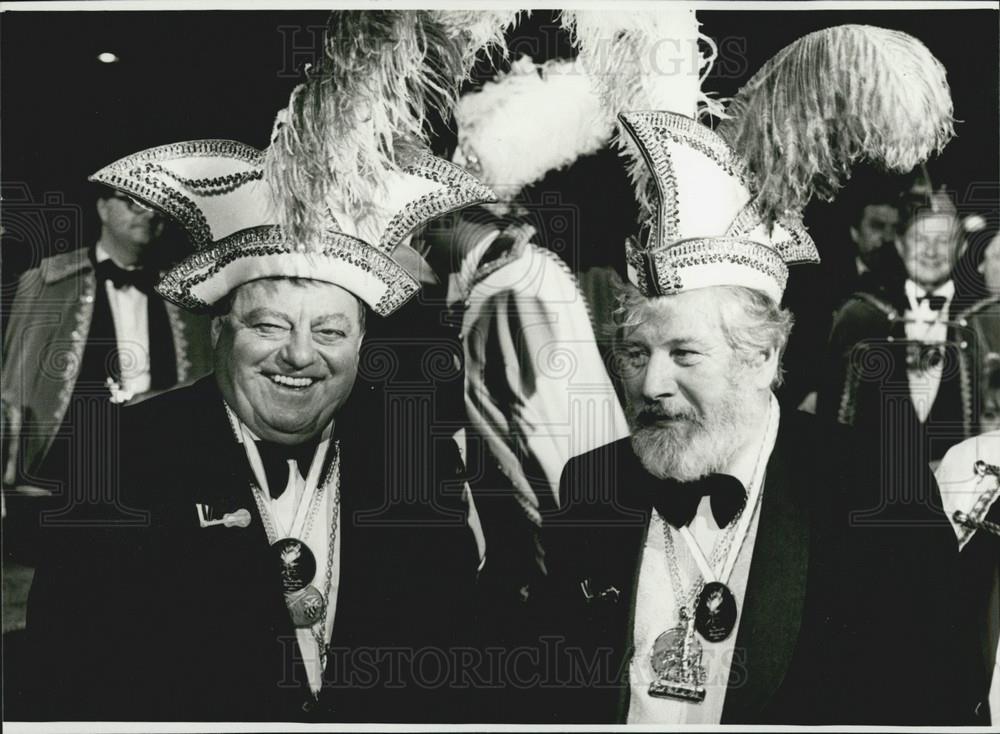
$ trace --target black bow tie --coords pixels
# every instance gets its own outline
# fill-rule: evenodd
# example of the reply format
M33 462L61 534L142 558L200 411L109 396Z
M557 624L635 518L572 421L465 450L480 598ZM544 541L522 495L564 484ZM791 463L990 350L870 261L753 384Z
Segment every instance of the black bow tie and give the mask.
M110 280L117 290L126 286L132 286L148 295L152 290L155 274L149 271L142 269L127 270L120 267L110 258L97 263L96 270L96 276L99 282Z
M682 482L670 481L657 487L654 505L663 518L676 528L684 527L691 522L703 497L709 496L713 515L719 528L727 527L739 513L746 503L747 493L741 482L733 476L724 474L713 474L692 482Z
M299 474L303 477L307 477L319 440L318 439L304 443L293 445L286 445L262 440L255 443L262 461L268 485L269 494L274 499L278 499L284 492L288 484L290 473L288 462L290 459L296 462Z
M947 301L945 296L929 294L925 294L917 299L918 304L926 301L931 309L935 311L941 311L944 307Z

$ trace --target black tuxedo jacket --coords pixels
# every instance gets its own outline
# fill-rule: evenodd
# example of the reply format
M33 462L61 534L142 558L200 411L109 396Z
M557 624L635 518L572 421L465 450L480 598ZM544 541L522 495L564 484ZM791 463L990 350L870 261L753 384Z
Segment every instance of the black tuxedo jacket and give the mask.
M462 468L453 442L439 442L393 456L384 453L390 431L346 410L339 415L334 437L341 442L340 583L324 690L316 702L311 696L280 587L277 566L249 488L250 472L243 448L236 442L213 377L122 411L116 425L121 451L103 458L109 482L57 530L47 545L48 557L39 567L29 602L28 631L38 666L34 688L37 716L44 719L442 721L469 718L452 696L452 654L461 654L478 559L461 503ZM247 508L253 518L248 528L199 527L195 503L208 504L217 514Z
M819 413L828 419L853 426L870 441L882 443L884 462L902 456L915 463L941 459L948 448L978 432L980 375L974 356L979 351L976 334L961 320L949 326L946 345L942 355L942 378L927 420L921 424L910 394L907 361L908 346L903 316L909 307L904 290L904 281L896 280L872 293L857 293L845 303L835 316L829 342L826 370L818 407ZM956 295L950 308L950 319L959 318L964 302Z
M954 543L932 499L898 502L893 489L865 479L865 455L850 448L847 435L821 436L810 415L783 412L776 446L769 460L745 600L741 600L741 616L722 724L925 724L970 721L974 704L968 678L973 661L973 641L957 626L952 594ZM523 717L534 722L624 723L629 705L628 676L638 575L656 480L643 469L626 439L573 459L563 472L561 511L546 518L545 531L549 583L536 594L530 634L521 643L538 645L542 662L540 684L523 698ZM664 610L665 630L674 610ZM519 676L537 673L522 667Z

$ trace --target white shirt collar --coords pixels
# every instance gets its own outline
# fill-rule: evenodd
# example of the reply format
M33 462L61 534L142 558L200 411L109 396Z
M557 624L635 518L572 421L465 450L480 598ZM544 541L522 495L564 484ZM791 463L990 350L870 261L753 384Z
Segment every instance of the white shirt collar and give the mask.
M905 293L913 306L919 298L932 295L944 297L948 304L954 296L955 292L955 286L954 281L950 279L942 285L932 291L928 291L908 278L905 282L904 287Z
M98 263L108 260L114 260L110 253L104 248L103 244L99 241L96 245L95 252L95 258ZM125 266L115 261L115 264L122 268L124 270L134 270L139 268L135 265Z

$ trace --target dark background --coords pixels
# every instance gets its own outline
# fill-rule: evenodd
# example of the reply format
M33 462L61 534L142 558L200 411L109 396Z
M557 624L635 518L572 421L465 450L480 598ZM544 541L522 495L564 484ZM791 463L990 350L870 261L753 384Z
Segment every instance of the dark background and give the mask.
M4 199L3 269L4 302L12 296L10 285L20 272L46 255L92 243L99 231L85 177L108 162L143 148L190 138L235 138L259 147L266 146L275 112L283 106L305 63L317 58L326 12L158 11L141 12L5 12L0 19L0 40L3 50L0 89L3 122L0 158ZM930 167L936 182L958 191L959 202L983 211L996 209L998 172L998 14L988 10L812 11L778 9L766 11L699 11L703 32L717 40L721 55L703 88L729 96L774 52L806 32L845 22L866 23L904 30L920 38L946 66L955 104L958 136ZM513 55L529 52L537 61L573 53L550 11L536 11L509 35ZM438 152L448 153L454 137L446 124L437 124L434 144ZM617 196L624 211L631 208L627 187L616 187L602 199L612 210ZM811 208L806 219L826 230L829 214L820 206ZM122 59L113 65L98 62L97 53L110 50ZM842 245L812 227L822 249ZM479 64L474 78L489 78L490 63ZM597 174L580 186L601 189L603 180Z

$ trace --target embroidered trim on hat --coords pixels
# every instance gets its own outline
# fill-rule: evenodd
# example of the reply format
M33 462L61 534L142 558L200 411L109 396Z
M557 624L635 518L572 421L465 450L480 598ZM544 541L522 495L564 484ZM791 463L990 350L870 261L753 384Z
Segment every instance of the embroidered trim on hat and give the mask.
M408 203L393 216L385 228L378 244L380 250L389 253L408 235L425 222L470 205L497 201L496 194L459 166L434 156L422 153L414 162L403 169L405 173L430 180L441 185L441 189L429 192Z
M175 143L144 150L112 163L91 176L89 180L107 185L134 196L159 209L178 221L188 233L194 247L200 249L212 243L212 235L206 219L198 206L189 198L154 175L163 171L157 164L163 161L200 156L220 156L247 163L254 167L263 166L264 153L251 146L232 140L204 139Z
M819 253L814 241L799 218L789 217L779 220L778 224L789 234L791 239L782 238L776 241L772 240L772 245L786 264L805 263L820 263Z
M654 126L653 121L662 113L637 113L622 117L622 121L629 131L639 142L638 148L648 167L653 172L652 180L656 182L658 209L651 222L649 236L646 243L641 243L640 247L653 247L677 239L680 226L677 193L677 181L670 157L658 134L662 129ZM632 124L638 120L639 125Z
M648 285L656 285L657 293L651 293L648 288L644 290L644 295L670 295L684 289L683 278L685 269L714 264L724 264L737 265L755 270L774 280L783 291L788 275L788 269L778 253L769 247L751 240L723 237L685 239L684 240L646 253L656 282Z
M799 218L789 216L778 221L775 226L780 226L781 230L772 229L770 236L770 245L782 258L786 264L799 263L816 263L820 261L818 251L813 240ZM763 216L757 200L755 199L747 203L740 211L725 232L725 236L745 238L754 230L764 225ZM787 233L787 237L781 235Z
M640 118L659 133L664 134L675 142L683 144L703 154L718 165L729 174L739 179L740 183L753 190L752 179L746 163L738 153L714 131L692 118L668 111L635 113L629 117Z
M164 297L182 307L194 311L206 311L211 305L191 293L194 287L217 276L224 267L240 259L282 254L295 254L299 252L287 239L278 225L265 225L240 231L225 238L210 248L194 253L167 273L157 285L156 290ZM341 261L372 275L386 286L386 290L377 303L368 303L377 314L385 316L396 310L419 290L419 284L399 265L384 253L356 238L340 232L328 231L324 235L319 249L310 251L311 256Z

